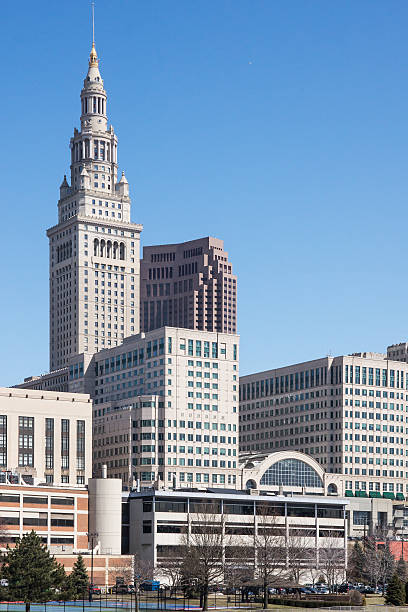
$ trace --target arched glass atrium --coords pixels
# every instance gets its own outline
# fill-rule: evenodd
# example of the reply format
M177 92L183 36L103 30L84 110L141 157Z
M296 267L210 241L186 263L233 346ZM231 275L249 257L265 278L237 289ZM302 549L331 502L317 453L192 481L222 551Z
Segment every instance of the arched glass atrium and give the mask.
M322 488L323 484L322 480L316 471L309 464L297 459L283 459L270 466L264 473L260 481L260 485L275 485Z

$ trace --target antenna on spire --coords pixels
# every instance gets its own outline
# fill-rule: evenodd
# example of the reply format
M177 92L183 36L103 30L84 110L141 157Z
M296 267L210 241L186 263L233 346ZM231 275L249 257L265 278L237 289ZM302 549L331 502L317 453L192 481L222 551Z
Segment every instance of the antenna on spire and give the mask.
M95 40L95 35L94 18L94 14L95 4L93 0L91 4L92 10L92 42L94 46Z

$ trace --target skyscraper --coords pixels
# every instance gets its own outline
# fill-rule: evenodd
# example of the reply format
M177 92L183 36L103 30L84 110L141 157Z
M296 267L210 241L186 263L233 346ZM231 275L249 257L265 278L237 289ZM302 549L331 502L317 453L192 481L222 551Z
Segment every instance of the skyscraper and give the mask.
M130 222L130 207L129 186L124 174L117 181L117 138L107 119L107 96L98 66L99 61L93 42L87 73L81 93L81 130L75 129L70 142L71 156L71 178L70 185L65 175L60 188L60 199L58 203L58 224L48 230L50 269L50 370L66 367L69 357L83 352L93 353L122 343L124 338L139 331L139 284L140 264L139 245L142 226Z
M232 272L232 266L222 240L210 237L199 239L177 244L160 245L144 247L141 265L140 287L141 303L141 330L146 332L167 325L205 331L236 334L237 277Z

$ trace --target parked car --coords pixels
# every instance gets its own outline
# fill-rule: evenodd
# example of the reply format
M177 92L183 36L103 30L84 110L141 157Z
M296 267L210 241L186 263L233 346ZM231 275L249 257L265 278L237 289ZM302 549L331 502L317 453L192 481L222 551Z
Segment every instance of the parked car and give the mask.
M374 594L376 593L376 589L373 587L366 585L364 587L360 587L359 589L360 593L365 594Z
M90 584L89 587L89 591L90 593L95 595L96 594L101 594L101 590L99 586Z
M329 592L329 588L326 586L317 586L316 588L316 592L319 594L328 594Z

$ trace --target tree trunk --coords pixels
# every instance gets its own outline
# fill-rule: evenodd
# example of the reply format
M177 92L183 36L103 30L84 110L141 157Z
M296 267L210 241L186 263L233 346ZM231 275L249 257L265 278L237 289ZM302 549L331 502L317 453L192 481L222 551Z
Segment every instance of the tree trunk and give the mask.
M203 612L208 610L208 585L206 582L203 586L203 597L202 608Z
M135 589L135 612L139 612L139 608L138 595L138 589Z
M25 610L26 612L30 612L30 604L31 603L27 602L25 604Z
M263 605L264 609L267 609L268 607L268 585L265 583L264 582L263 589Z

